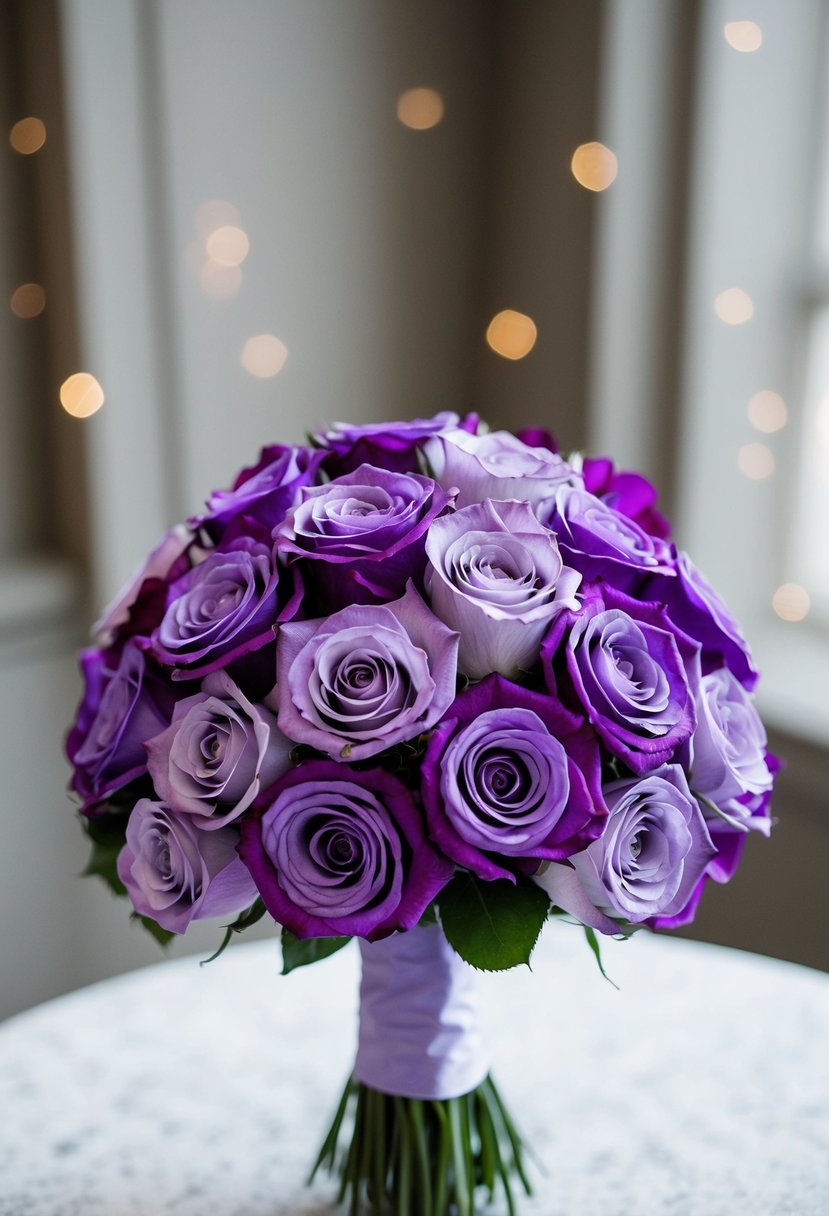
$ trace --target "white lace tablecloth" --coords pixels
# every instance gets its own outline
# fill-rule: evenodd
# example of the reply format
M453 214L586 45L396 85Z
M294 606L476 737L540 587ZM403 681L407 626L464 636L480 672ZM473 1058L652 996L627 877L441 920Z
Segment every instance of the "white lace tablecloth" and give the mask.
M621 992L604 983L577 928L550 924L535 955L533 969L480 978L495 1076L548 1172L536 1175L538 1195L521 1210L539 1216L823 1216L829 1215L829 975L737 952L641 934L628 943L607 943L604 963ZM307 1192L303 1178L354 1056L358 951L353 946L323 964L280 978L278 944L237 944L207 968L189 959L150 968L68 995L0 1026L0 1216L318 1216L329 1211L334 1186L324 1179Z

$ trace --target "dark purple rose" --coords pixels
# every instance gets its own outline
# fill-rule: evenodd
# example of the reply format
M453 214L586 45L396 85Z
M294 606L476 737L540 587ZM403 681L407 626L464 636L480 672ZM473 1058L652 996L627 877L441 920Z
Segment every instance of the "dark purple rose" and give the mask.
M144 742L168 726L175 698L171 689L147 669L144 653L133 643L128 641L119 653L89 649L81 653L80 662L85 682L84 694L66 744L66 751L74 770L70 785L83 800L82 811L88 813L115 791L147 771L147 759Z
M572 688L589 721L609 751L640 776L673 759L678 748L689 738L697 722L690 677L698 671L698 646L672 628L662 605L641 603L607 586L589 589L579 614L565 613L556 621L542 645L542 664L547 684L554 696L560 691L558 674L564 661Z
M207 503L207 511L189 521L191 527L204 529L214 541L218 541L226 527L239 517L244 517L257 523L267 536L282 521L287 511L298 500L300 489L314 483L325 454L303 446L272 445L262 449L257 463L239 473L230 491L214 491Z
M442 412L429 419L415 419L408 422L397 422L355 425L336 422L328 431L316 434L313 439L325 449L327 470L334 476L350 472L364 464L379 466L389 471L405 473L420 471L418 452L427 438L443 430L459 427L474 433L477 427L477 415L469 415L461 421L458 415L450 412Z
M264 902L274 919L299 937L354 935L373 940L416 925L428 904L451 877L453 868L425 839L421 814L410 792L395 778L381 769L357 772L331 762L314 760L288 772L256 802L263 815L243 820L240 852L255 881Z
M632 592L639 587L646 576L656 572L672 575L668 546L658 538L650 535L631 519L586 490L565 487L557 493L553 512L547 521L556 534L564 559L588 580L605 579L622 590Z
M523 443L533 448L545 448L553 453L559 453L559 445L551 432L544 428L530 427L517 431L517 438Z
M584 458L582 467L585 489L601 499L616 510L634 520L642 530L657 538L666 539L671 535L671 523L656 509L657 489L642 475L636 472L616 470L612 461L607 458Z
M536 663L542 639L554 617L564 609L577 607L575 596L581 576L564 565L554 535L537 520L530 506L522 502L486 502L440 517L431 525L426 544L427 561L426 586L435 615L460 634L459 667L473 680L495 671L513 678Z
M434 616L410 584L404 597L387 605L356 605L322 619L286 624L280 630L277 647L279 726L288 738L328 753L334 758L356 760L366 759L402 741L412 739L433 726L451 704L455 693L458 637Z
M270 547L249 539L239 538L211 552L203 561L169 587L165 617L153 632L150 645L153 654L162 664L186 670L187 676L203 675L219 666L224 666L273 640L273 627L277 620L295 610L295 601L281 614L278 598L278 572Z
M601 837L568 860L586 905L574 898L573 875L556 862L536 878L555 903L604 932L616 931L615 920L653 924L660 918L680 916L695 897L698 885L716 851L698 803L689 790L682 768L669 764L643 778L614 782L603 789L610 814ZM590 916L589 906L600 915Z
M563 485L581 484L581 478L561 456L544 448L532 447L505 430L476 436L460 428L443 432L425 441L424 452L427 467L438 482L447 489L457 488L457 506L464 507L488 500L514 500L527 503L539 517L549 513L556 491Z
M128 623L137 603L150 597L155 589L159 607L155 618L151 619L147 629L145 619L135 622L136 627L129 629L128 633L148 633L158 622L163 611L165 583L168 577L177 578L189 568L189 562L184 555L193 541L193 534L184 525L178 524L162 537L115 598L109 603L93 626L92 633L96 641L103 646L109 646Z
M567 712L556 700L513 684L494 674L460 695L432 736L421 769L422 792L431 836L445 854L485 879L515 878L511 862L534 858L562 859L585 848L601 831L606 815L601 793L599 748L585 721Z
M665 602L671 619L678 627L702 644L702 667L704 674L725 664L730 669L745 688L751 691L757 683L758 673L754 666L750 650L739 625L723 600L684 552L673 549L673 576L667 578L658 575L648 580L643 590L643 596Z
M302 560L303 571L323 594L326 607L333 610L355 603L384 601L401 597L409 578L421 584L425 560L425 534L431 523L452 501L451 496L428 477L416 474L391 473L370 465L365 465L323 486L302 490L302 501L291 511L277 533L277 550Z
M764 797L772 789L773 777L767 761L767 740L766 733L751 698L731 672L723 667L701 678L696 698L697 727L690 741L690 783L695 795L703 798L702 807L713 828L715 822L719 831L754 828L768 835L770 824ZM714 806L730 818L725 819L715 811Z
M163 803L144 798L137 802L130 815L126 830L126 843L119 854L117 863L118 875L139 915L149 917L169 932L183 934L192 920L232 915L249 906L256 897L256 889L250 875L237 854L238 833L235 827L206 832L196 826L192 816L178 815Z
M261 788L272 784L290 765L291 744L278 730L275 716L263 705L252 704L224 671L207 675L200 692L177 703L170 727L147 742L148 766L158 797L174 811L191 815L196 826L204 830L216 830L235 820L250 806Z

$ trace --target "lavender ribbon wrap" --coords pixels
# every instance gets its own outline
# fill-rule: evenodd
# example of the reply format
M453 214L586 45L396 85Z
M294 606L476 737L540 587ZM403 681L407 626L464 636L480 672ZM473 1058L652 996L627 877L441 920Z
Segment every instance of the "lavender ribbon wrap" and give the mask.
M474 972L450 947L439 926L421 926L372 943L360 941L362 969L358 1047L354 1073L357 1081L383 1093L424 1100L443 1100L460 1096L478 1087L490 1071L480 1029Z

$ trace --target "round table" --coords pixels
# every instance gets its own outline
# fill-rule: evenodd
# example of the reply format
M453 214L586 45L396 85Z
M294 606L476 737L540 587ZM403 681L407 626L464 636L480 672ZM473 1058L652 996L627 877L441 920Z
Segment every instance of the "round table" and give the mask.
M494 1074L520 1125L543 1162L535 1197L521 1208L529 1216L825 1216L829 1211L829 975L740 952L644 934L604 947L604 963L619 992L603 981L578 928L557 922L548 926L529 969L479 977ZM155 966L64 996L0 1026L0 1216L318 1216L329 1211L335 1188L325 1177L308 1191L303 1180L354 1056L358 954L353 946L321 964L281 977L277 942L235 945L206 968L191 959Z

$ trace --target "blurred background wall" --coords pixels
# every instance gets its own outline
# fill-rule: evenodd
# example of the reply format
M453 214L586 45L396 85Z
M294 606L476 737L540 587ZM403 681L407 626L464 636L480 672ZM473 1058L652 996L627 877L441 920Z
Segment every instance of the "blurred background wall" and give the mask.
M324 420L364 421L478 408L493 426L547 425L566 448L601 450L657 479L679 538L742 618L764 672L760 706L787 763L774 809L779 821L771 840L750 839L743 868L728 888L709 890L691 934L828 968L826 863L829 858L829 246L825 6L818 0L747 0L738 20L722 0L454 0L8 0L0 9L0 280L0 410L0 760L4 777L0 811L0 1016L160 954L96 880L80 881L86 849L66 796L61 743L80 690L73 657L90 619L169 524L193 512L267 441L297 439ZM172 953L213 948L219 932L201 924Z

